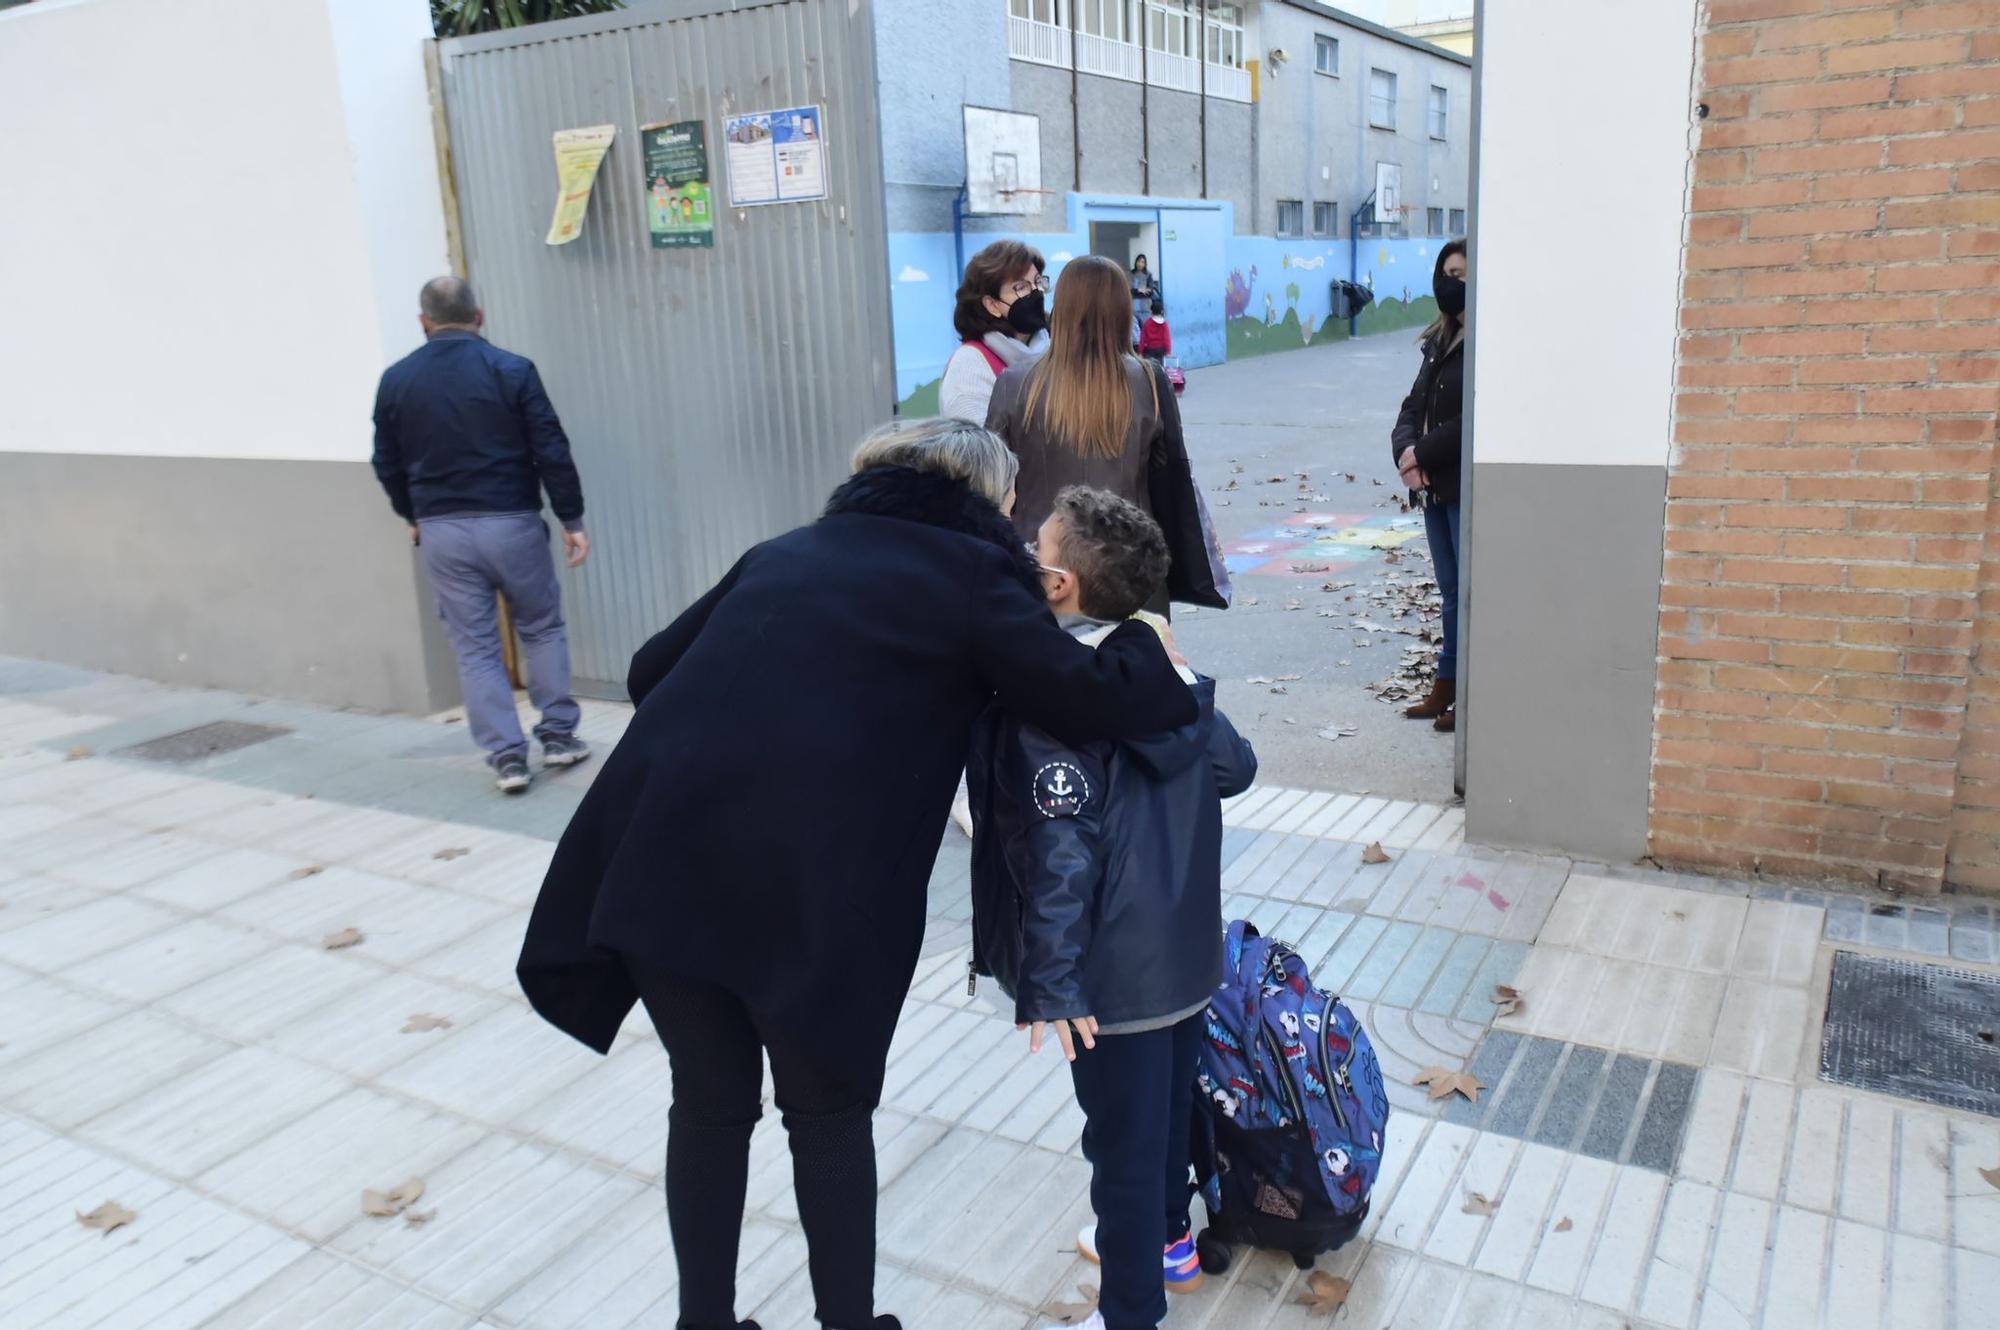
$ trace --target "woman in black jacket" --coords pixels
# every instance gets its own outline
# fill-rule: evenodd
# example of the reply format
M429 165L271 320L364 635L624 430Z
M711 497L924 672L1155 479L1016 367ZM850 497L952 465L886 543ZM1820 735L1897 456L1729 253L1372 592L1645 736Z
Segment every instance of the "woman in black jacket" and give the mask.
M760 1114L761 1061L767 1053L794 1160L795 1185L819 1319L836 1330L895 1327L873 1313L875 1170L870 1126L899 1009L912 979L924 930L927 885L974 721L992 699L1072 739L1139 736L1193 723L1198 707L1149 628L1127 624L1094 653L1061 631L1047 608L1032 558L1005 517L1017 463L997 437L959 420L871 435L820 521L751 549L718 584L636 654L628 683L636 715L561 840L530 922L517 973L537 1012L587 1045L605 1052L635 1000L642 1000L671 1058L674 1087L665 1179L684 1330L730 1330L750 1134Z
M1462 555L1460 489L1463 380L1467 261L1464 241L1452 241L1440 251L1434 270L1433 289L1441 313L1422 335L1424 361L1392 432L1392 454L1403 480L1422 502L1425 525L1442 603L1442 631L1436 679L1429 695L1404 713L1412 719L1430 719L1438 731L1454 730L1458 639L1458 579Z

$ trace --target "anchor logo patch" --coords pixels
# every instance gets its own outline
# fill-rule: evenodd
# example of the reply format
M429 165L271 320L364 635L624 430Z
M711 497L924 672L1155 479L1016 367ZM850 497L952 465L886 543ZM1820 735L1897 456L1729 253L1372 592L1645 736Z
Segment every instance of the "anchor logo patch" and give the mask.
M1074 817L1089 799L1089 787L1083 771L1068 762L1055 762L1044 766L1036 772L1033 782L1032 801L1045 818Z

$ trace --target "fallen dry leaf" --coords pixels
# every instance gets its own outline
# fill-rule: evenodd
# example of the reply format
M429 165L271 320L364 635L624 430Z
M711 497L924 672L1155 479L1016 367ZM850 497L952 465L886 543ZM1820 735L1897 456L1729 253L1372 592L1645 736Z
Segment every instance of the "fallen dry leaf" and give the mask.
M1483 1216L1492 1216L1497 1211L1497 1203L1480 1193L1468 1192L1462 1208L1462 1213Z
M2000 1166L1992 1169L1978 1169L1979 1174L1987 1183L1995 1188L2000 1190Z
M1371 842L1363 851L1361 857L1361 863L1371 865L1377 865L1390 862L1391 856L1386 853L1379 842Z
M1512 986L1496 984L1492 1001L1496 1006L1496 1018L1510 1016L1516 1013L1521 1009L1524 1000L1522 994Z
M107 1235L119 1228L134 1222L137 1215L116 1202L107 1200L89 1212L76 1212L76 1218L84 1227L100 1231Z
M1572 1231L1574 1226L1572 1221L1567 1217L1563 1217L1556 1224L1553 1231L1559 1233L1566 1233Z
M407 1022L400 1030L404 1033L419 1033L451 1028L453 1023L450 1018L428 1014L412 1014Z
M1336 741L1342 738L1357 736L1360 732L1358 726L1328 726L1317 731L1317 737L1331 741Z
M1043 1313L1054 1318L1058 1323L1066 1325L1077 1324L1089 1319L1096 1310L1100 1293L1095 1285L1080 1284L1076 1286L1081 1302L1050 1301L1043 1309Z
M362 1207L365 1214L377 1217L389 1217L403 1212L424 1194L425 1184L422 1178L413 1176L400 1184L385 1191L372 1189L364 1190L362 1197Z
M1254 685L1268 685L1275 682L1274 677L1258 675L1260 676L1249 676L1246 680L1247 683Z
M1317 1317L1330 1317L1341 1308L1351 1291L1351 1281L1336 1277L1319 1270L1312 1270L1307 1277L1307 1286L1297 1296L1297 1303L1308 1308L1310 1315Z
M1442 1099L1455 1092L1471 1102L1477 1103L1479 1093L1485 1086L1468 1072L1462 1070L1456 1071L1434 1066L1422 1069L1412 1080L1412 1084L1429 1087L1429 1099L1434 1100Z
M1302 674L1292 673L1276 676L1277 682L1284 682L1297 681L1302 680Z
M89 758L95 756L95 750L88 744L77 744L65 753L65 761L75 761Z
M406 1210L402 1213L407 1225L414 1227L426 1224L436 1217L437 1212L435 1208L426 1211Z
M465 856L471 852L468 847L448 847L436 851L432 857L436 860L443 861L451 861Z
M1260 602L1260 597L1252 595L1243 597L1238 603L1246 607L1258 605Z
M364 937L361 931L353 927L349 927L330 934L322 939L322 947L327 950L336 950L350 948L362 942Z
M324 867L320 865L309 865L292 871L287 876L288 881L298 881L306 879L324 872Z

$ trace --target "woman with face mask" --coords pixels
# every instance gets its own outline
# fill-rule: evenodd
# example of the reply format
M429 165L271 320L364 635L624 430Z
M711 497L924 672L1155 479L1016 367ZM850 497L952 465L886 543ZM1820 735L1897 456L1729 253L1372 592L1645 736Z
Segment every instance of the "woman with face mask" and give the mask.
M1046 296L1049 288L1043 255L1017 240L999 240L985 247L968 263L956 299L954 326L963 341L947 362L940 386L940 416L983 423L996 378L1009 367L1032 360L1048 346Z
M1453 241L1440 250L1432 283L1440 314L1422 335L1423 363L1392 432L1392 454L1404 482L1421 503L1442 605L1442 639L1439 647L1437 676L1430 695L1404 712L1411 719L1430 719L1436 731L1454 730L1458 640L1458 577L1462 559L1460 489L1461 459L1461 422L1468 263L1464 241Z

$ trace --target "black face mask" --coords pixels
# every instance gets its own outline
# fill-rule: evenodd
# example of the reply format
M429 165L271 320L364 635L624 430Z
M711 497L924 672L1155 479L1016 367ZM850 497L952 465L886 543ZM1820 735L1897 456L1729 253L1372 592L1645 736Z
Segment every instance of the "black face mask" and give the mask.
M1016 300L1010 307L1007 314L1007 321L1010 327L1022 334L1031 337L1048 327L1044 294L1038 290Z
M1445 273L1439 273L1434 279L1434 293L1440 312L1455 319L1462 315L1466 305L1467 289L1464 279Z

